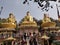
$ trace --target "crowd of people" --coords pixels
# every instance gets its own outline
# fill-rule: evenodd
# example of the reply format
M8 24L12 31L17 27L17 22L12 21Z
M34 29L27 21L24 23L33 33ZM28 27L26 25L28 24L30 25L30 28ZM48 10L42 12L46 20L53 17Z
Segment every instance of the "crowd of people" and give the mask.
M18 40L14 42L14 45L28 45L26 44L31 45L37 45L38 43L36 36L36 34L35 34L32 36L25 35L27 34L25 32L23 36L20 36L20 40L19 38Z
M51 38L51 36L50 36L50 39L49 38L47 43L47 40L43 40L43 39L41 39L41 35L40 34L36 34L34 33L33 35L30 34L30 35L26 35L26 33L24 33L25 34L20 36L20 39L18 39L17 41L15 41L14 45L48 45L48 42L49 42L49 45L51 45L53 39ZM43 44L43 43L45 43ZM51 40L52 39L52 40Z

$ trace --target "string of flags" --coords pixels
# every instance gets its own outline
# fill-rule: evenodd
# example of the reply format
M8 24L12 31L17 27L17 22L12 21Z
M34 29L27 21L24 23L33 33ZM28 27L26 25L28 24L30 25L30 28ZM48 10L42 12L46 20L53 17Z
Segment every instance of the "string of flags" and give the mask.
M41 4L39 4L41 1L41 3L45 1L55 1L56 2L58 0L34 0L34 2L38 2L39 5ZM23 4L24 4L29 1L27 0L24 0ZM33 0L28 0L30 1L31 1ZM58 1L59 3L60 1L60 0Z
M50 2L48 1L55 1L56 3L57 0L34 0L34 2L38 3L39 7L37 8L42 7L41 10L44 10L44 8L47 12L49 10L48 7L54 8L52 7L54 6L50 6ZM24 0L23 4L25 4L29 1L28 0L25 0ZM41 4L45 1L47 3L45 5ZM59 3L60 1L60 0L58 1ZM30 1L31 1L33 0L29 0ZM29 4L29 3L28 2L28 4Z

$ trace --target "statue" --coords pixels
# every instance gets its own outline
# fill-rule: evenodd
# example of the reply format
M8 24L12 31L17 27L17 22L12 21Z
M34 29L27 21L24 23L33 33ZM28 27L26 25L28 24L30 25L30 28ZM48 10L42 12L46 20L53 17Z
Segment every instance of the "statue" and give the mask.
M15 23L16 22L15 17L12 13L10 13L8 18L8 22L13 23Z
M8 18L7 19L3 18L0 24L0 28L14 28L12 29L16 28L16 22L15 18L12 13L10 13Z
M44 23L49 22L51 22L50 18L48 18L50 17L46 15L48 14L44 14L44 18L42 22Z
M27 16L25 16L24 21L29 21L33 22L33 18L34 17L30 16L29 10L27 13Z

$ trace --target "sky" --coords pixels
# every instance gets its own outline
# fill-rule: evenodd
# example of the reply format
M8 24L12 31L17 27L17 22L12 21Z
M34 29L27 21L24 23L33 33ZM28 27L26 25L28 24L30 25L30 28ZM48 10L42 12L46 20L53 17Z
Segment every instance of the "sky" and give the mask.
M53 9L49 8L49 11L48 12L44 11L41 10L41 6L40 8L39 5L35 2L34 4L33 0L31 1L27 0L29 1L29 6L26 2L26 4L23 4L23 1L25 0L0 0L0 7L3 6L3 9L0 16L2 18L8 18L9 14L9 13L13 13L18 23L25 15L26 17L26 12L29 11L30 11L31 15L32 16L39 20L42 19L43 19L43 15L44 13L48 13L50 15L48 16L54 19L58 19L56 6L56 2L50 2L52 6L53 4ZM60 5L58 2L58 7ZM60 10L60 6L58 9ZM38 7L39 7L39 8L38 9ZM1 9L0 8L0 10L1 10Z

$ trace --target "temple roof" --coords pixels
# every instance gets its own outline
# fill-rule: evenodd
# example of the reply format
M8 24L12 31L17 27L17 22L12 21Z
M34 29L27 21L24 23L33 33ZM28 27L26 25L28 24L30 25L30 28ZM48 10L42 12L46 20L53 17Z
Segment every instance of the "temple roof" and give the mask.
M56 25L56 23L54 22L49 22L45 23L43 23L42 22L41 27L55 27Z

